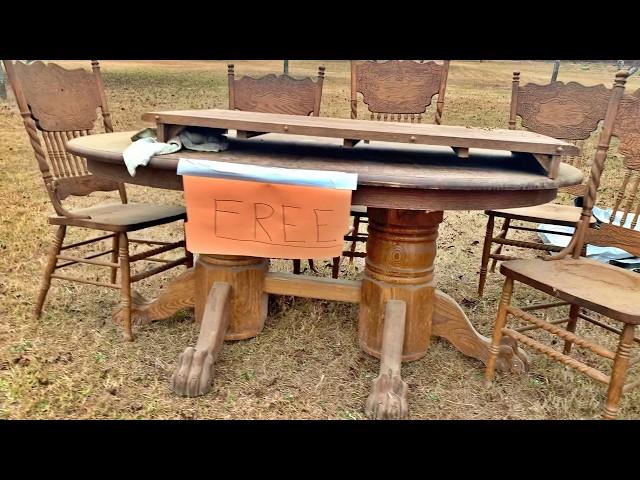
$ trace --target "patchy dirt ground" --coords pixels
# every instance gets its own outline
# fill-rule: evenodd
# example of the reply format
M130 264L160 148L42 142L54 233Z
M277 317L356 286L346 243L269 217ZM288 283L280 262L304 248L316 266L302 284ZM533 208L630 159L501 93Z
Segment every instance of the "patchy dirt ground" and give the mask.
M31 313L53 232L45 219L52 212L14 101L0 101L0 336L0 418L266 418L361 419L371 380L377 375L378 363L357 348L357 309L355 305L282 297L272 298L265 332L253 339L226 344L216 365L216 378L212 393L197 399L176 398L167 385L179 353L197 338L198 329L189 313L176 314L170 319L139 328L135 343L125 343L109 318L119 294L93 286L54 282L41 321L33 320ZM445 341L434 339L426 357L403 366L403 376L409 384L410 417L416 419L541 419L598 418L606 388L531 351L531 371L523 376L498 374L496 384L489 389L482 387L483 364L462 355ZM227 107L226 61L104 61L101 65L116 130L131 130L146 126L139 118L146 110ZM502 280L500 274L490 274L484 299L479 300L475 295L486 217L480 212L446 212L438 240L437 285L459 301L478 331L489 336ZM547 83L553 65L539 62L452 62L443 123L504 128L507 124L512 70L520 69L523 82ZM322 61L327 68L321 115L349 118L349 65L341 61ZM562 64L559 80L611 85L615 71L614 66ZM181 193L131 186L127 188L133 200L181 204ZM282 61L237 61L236 70L239 75L279 72ZM620 161L612 152L600 195L605 202L614 194ZM640 391L626 395L622 403L621 418L640 418ZM140 293L151 298L172 279L172 274L138 283ZM290 61L292 75L313 75L320 61ZM153 231L154 237L167 240L182 233L178 224ZM343 266L343 276L356 279L363 270L362 259ZM520 286L514 298L525 304L544 297ZM582 324L579 331L601 339L602 333ZM89 238L90 232L73 230L69 240ZM639 75L629 80L629 92L640 87ZM290 262L276 261L273 268L290 270ZM67 66L86 66L87 62L59 62ZM593 140L586 149L586 155L593 154ZM524 231L515 237L535 238ZM85 201L73 200L69 206L79 206ZM108 198L108 194L96 194L98 201Z

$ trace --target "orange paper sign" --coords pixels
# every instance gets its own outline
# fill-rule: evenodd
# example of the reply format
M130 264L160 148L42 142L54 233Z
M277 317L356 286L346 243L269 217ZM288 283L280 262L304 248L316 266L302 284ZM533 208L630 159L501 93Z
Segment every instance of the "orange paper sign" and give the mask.
M351 190L202 177L184 175L183 180L188 219L186 226L187 249L192 252L288 259L325 258L340 256L343 250L343 237L349 229Z

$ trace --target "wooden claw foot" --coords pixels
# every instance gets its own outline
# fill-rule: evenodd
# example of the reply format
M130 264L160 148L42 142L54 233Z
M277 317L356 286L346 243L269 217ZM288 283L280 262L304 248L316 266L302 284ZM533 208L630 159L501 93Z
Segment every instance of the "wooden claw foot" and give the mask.
M490 339L479 334L470 323L464 312L456 302L451 297L440 291L436 290L435 301L435 309L433 317L433 335L445 338L464 354L471 357L476 358L486 364L491 343ZM518 347L516 342L509 338L503 337L500 348L500 352L496 362L496 368L502 371L516 373L528 372L529 366L528 358L523 350Z
M365 412L367 416L373 419L394 419L394 420L407 418L408 414L407 394L408 390L407 384L403 381L399 375L391 377L387 374L380 374L373 382L372 390L367 400L366 405Z
M195 286L195 269L189 269L184 272L174 279L164 291L154 301L149 301L135 291L132 291L131 298L131 307L132 323L135 325L141 325L157 320L168 318L174 313L182 309L187 308L194 307L195 301ZM117 323L121 323L123 313L122 306L118 306L114 311L112 317L113 321Z
M383 340L380 371L380 375L373 381L372 390L366 402L365 412L371 419L405 419L408 415L408 407L407 400L408 386L402 379L400 374L406 321L406 302L398 300L388 300L385 306Z
M205 394L210 390L213 378L214 357L205 350L197 350L193 347L187 347L184 352L180 354L178 361L178 365L171 379L171 386L172 390L182 396L191 397L201 396Z
M194 397L206 394L210 389L213 381L214 363L217 356L222 347L223 341L229 325L229 305L231 297L231 285L223 282L215 282L209 292L198 339L195 347L188 347L179 357L176 369L171 379L171 387L174 392L184 397Z

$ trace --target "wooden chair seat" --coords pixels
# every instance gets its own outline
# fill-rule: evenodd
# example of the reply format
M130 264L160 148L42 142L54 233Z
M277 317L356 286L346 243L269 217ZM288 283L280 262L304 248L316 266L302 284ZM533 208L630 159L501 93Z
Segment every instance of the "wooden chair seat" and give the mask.
M522 259L503 262L500 267L500 272L508 277L569 302L579 305L625 323L640 324L640 274L614 266L586 258L566 258L561 260L548 261L536 259Z
M129 203L125 204L110 204L94 206L75 210L71 214L88 216L92 218L79 218L56 216L49 216L49 223L56 225L68 225L115 232L129 232L176 221L186 219L186 210L183 206L158 205L139 203Z
M582 208L574 206L551 203L541 205L508 209L490 210L484 212L488 215L492 215L498 217L537 223L543 223L567 226L574 226L580 218ZM595 225L596 221L595 217L591 216L590 223Z

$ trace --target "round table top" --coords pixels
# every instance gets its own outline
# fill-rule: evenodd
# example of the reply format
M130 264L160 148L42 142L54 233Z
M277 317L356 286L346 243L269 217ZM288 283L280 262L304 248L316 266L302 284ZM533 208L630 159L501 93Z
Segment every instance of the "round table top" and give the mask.
M154 156L146 167L138 167L135 177L129 176L121 153L131 144L130 138L137 132L118 132L80 137L67 142L68 152L87 158L89 171L94 174L123 182L176 190L182 190L182 178L175 173L179 158L193 158L276 167L340 171L358 174L358 189L353 192L353 203L370 207L421 210L479 210L537 205L555 199L559 187L579 184L583 177L579 170L565 163L561 164L557 178L550 179L533 155L492 150L470 149L468 158L460 158L448 147L402 144L382 142L360 143L352 148L344 148L340 139L268 134L248 139L239 139L229 136L229 149L223 152L211 153L183 150L173 154Z

